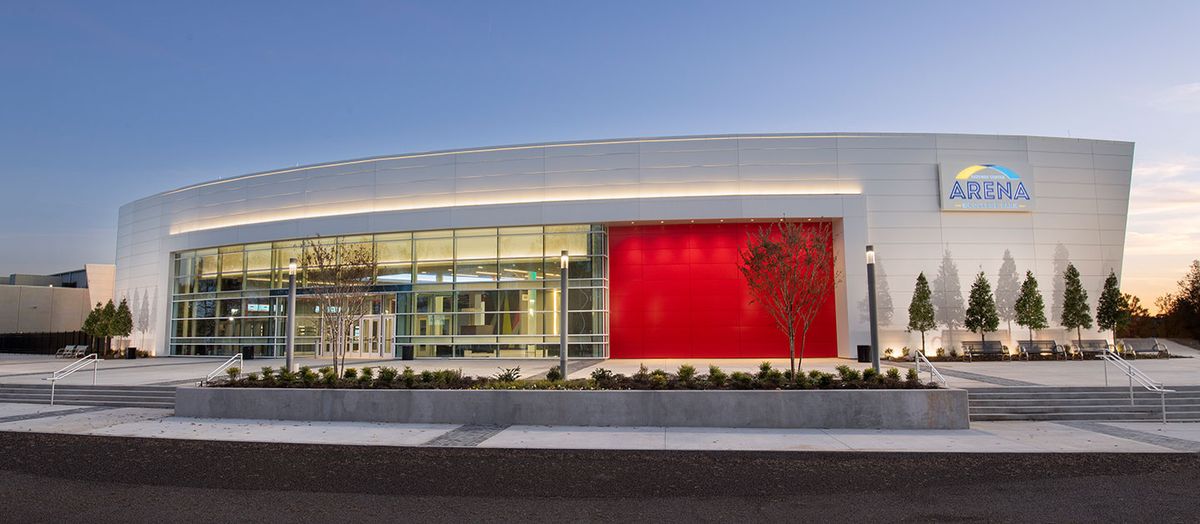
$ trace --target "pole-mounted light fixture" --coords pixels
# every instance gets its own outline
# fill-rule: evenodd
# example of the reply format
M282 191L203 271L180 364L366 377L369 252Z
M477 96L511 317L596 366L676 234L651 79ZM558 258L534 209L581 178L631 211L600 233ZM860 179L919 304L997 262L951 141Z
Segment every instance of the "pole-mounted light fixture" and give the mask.
M568 287L568 270L569 256L567 250L562 250L560 257L560 288L561 292L560 301L560 324L559 328L560 334L560 370L563 381L567 380L568 338L568 323L567 319L568 311L567 303Z
M296 278L297 258L290 258L288 268L289 272L288 283L288 297L286 323L285 330L285 364L288 371L294 371L294 344L295 322L296 298Z
M876 299L875 265L876 258L874 249L872 245L866 245L866 251L868 298L871 348L870 352L872 367L878 373L880 369L878 335Z

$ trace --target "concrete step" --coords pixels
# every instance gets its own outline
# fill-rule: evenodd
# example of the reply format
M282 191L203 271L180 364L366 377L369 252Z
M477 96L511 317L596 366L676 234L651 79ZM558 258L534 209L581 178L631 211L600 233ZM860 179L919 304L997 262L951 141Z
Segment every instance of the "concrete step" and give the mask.
M967 388L970 394L1015 393L1021 394L1030 393L1050 393L1059 392L1070 393L1093 392L1124 392L1128 394L1129 389L1127 383L1114 383L1109 387L1097 386L1028 386ZM1189 385L1181 386L1167 384L1163 387L1180 392L1200 392L1200 386ZM1135 382L1134 387L1135 392L1146 392L1147 391Z
M1160 398L1135 398L1132 404L1127 397L1122 399L1096 398L1008 398L1001 400L982 400L970 399L966 404L972 406L991 406L991 408L998 408L998 406L1053 405L1163 405L1164 399ZM1165 397L1165 405L1200 405L1200 399Z
M1059 413L1092 413L1097 412L1130 413L1160 412L1160 407L1138 406L1088 405L1083 406L1040 406L1018 407L972 407L969 411L970 415L980 414L1007 413L1011 414L1032 413L1044 413L1048 414ZM1168 412L1172 411L1169 406Z
M167 409L174 409L175 405L174 402L129 401L80 400L61 400L56 397L54 405L89 406L96 406L122 408L144 408ZM49 398L38 400L16 400L0 399L0 402L15 402L31 404L49 404Z
M173 409L175 401L175 387L167 386L82 385L70 385L60 384L55 387L54 398L56 405L81 405L123 407L137 407ZM12 402L49 404L51 393L50 384L0 384L0 402Z
M1065 413L1043 414L1013 414L1009 413L997 414L982 414L969 416L971 421L1067 421L1078 420L1101 421L1162 421L1162 413L1132 413L1098 412L1096 413ZM1200 420L1200 412L1173 413L1168 411L1167 420L1171 422L1190 422Z

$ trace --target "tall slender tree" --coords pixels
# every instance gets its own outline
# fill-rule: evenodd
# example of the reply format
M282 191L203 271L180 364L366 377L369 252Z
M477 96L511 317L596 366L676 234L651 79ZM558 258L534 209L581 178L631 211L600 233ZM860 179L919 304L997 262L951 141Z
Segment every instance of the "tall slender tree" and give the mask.
M1062 301L1062 309L1060 323L1064 328L1077 330L1077 342L1081 347L1081 328L1092 328L1092 319L1087 294L1082 285L1080 274L1073 264L1068 263L1063 276L1064 290Z
M376 259L373 246L363 243L342 243L335 240L318 238L304 243L302 257L307 290L317 303L321 320L321 330L324 341L332 349L335 373L340 375L344 370L350 336L361 319L371 312L374 298L369 292L373 283L376 266Z
M927 280L923 272L918 275L914 289L913 298L908 310L909 318L907 328L909 332L916 331L920 332L922 341L921 352L925 355L926 345L925 332L936 327L934 308L932 301L932 293Z
M996 303L989 284L984 273L980 270L971 288L964 321L964 325L973 332L980 333L981 343L986 341L986 333L995 331L999 324L999 318L996 308Z
M1115 343L1117 331L1127 325L1130 319L1129 305L1120 290L1115 271L1110 270L1110 275L1106 278L1096 311L1096 323L1099 329L1112 331Z
M1027 271L1025 279L1021 286L1020 293L1014 305L1015 317L1016 322L1029 330L1029 342L1031 348L1033 343L1034 330L1044 329L1048 327L1043 298L1038 288L1038 283L1031 271Z
M750 234L746 248L740 252L741 262L739 268L748 285L754 303L761 304L775 322L779 330L788 338L790 367L794 381L798 360L802 364L808 331L834 285L841 279L832 245L832 226L827 222L805 224L790 222L781 222L770 226L762 227ZM800 339L799 359L796 352L796 337Z
M112 321L110 325L111 336L126 338L131 334L133 327L133 320L131 310L126 299L122 298L114 313Z
M90 311L85 320L81 329L89 338L89 347L91 351L96 351L96 339L103 336L102 326L101 326L103 311L103 305L98 302L94 308Z
M97 325L103 339L104 349L102 353L106 358L111 350L111 340L114 333L114 329L113 325L117 314L116 307L111 299L104 305Z

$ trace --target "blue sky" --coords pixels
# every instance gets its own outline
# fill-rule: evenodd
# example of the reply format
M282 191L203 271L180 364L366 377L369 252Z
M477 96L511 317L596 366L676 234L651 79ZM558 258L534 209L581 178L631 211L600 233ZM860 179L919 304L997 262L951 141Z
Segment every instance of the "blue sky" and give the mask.
M706 133L828 131L964 132L1069 136L1137 141L1136 168L1124 284L1151 303L1200 252L1200 77L1200 2L646 2L78 2L5 0L0 6L0 194L0 272L51 272L114 259L116 211L123 202L189 183L284 166L409 151L557 140Z

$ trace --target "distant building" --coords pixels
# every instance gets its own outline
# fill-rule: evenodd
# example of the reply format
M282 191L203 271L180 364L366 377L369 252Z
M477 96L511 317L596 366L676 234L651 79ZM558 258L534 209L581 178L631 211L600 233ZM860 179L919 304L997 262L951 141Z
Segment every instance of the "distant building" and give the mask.
M96 303L105 303L113 298L115 266L111 264L86 264L83 269L48 275L12 274L6 280L0 281L0 334L15 333L65 332L80 330L88 313Z

